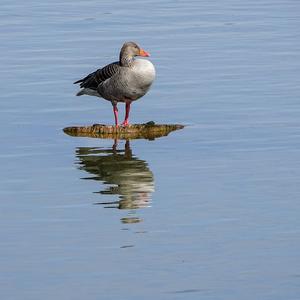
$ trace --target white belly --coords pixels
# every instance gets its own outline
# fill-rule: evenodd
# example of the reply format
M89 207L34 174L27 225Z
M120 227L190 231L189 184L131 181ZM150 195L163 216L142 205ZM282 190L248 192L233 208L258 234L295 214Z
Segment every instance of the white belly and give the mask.
M149 60L141 59L136 59L133 66L132 70L136 75L139 79L139 81L143 82L145 84L151 85L155 78L155 69L153 65Z

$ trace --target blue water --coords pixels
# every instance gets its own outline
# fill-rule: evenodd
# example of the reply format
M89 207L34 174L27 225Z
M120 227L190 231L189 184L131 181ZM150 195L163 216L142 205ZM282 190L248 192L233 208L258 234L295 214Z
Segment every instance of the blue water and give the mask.
M0 174L0 297L5 300L76 299L227 299L298 300L300 293L300 184L300 2L295 0L163 1L82 1L2 0L0 6L0 72L1 88L0 117L1 123ZM184 129L153 141L144 140L120 141L116 149L112 140L69 137L61 130L67 126L114 122L110 103L91 97L74 97L78 89L71 83L86 74L116 59L121 45L125 40L134 40L150 53L157 72L157 79L148 95L132 105L131 122L138 123L153 120L158 123L178 123L186 125ZM120 115L124 108L119 104Z

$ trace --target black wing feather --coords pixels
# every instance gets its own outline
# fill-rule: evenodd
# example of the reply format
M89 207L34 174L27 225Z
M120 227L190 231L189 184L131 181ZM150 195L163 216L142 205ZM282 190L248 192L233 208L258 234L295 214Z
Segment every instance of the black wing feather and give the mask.
M83 78L73 83L75 84L80 83L80 87L83 88L97 89L98 85L102 82L108 79L118 72L118 71L120 67L119 62L114 62L100 69L99 69Z

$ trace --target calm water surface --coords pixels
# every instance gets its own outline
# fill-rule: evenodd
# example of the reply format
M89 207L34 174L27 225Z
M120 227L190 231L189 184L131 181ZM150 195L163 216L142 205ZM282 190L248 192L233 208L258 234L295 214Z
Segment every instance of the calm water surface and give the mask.
M1 127L0 168L0 299L12 300L59 299L229 299L298 300L300 293L300 65L300 2L295 0L163 1L136 1L52 0L2 0L0 6L0 68L1 90L0 113ZM71 125L113 122L111 104L92 97L74 97L77 89L72 82L89 72L117 58L120 46L125 40L135 40L153 55L151 59L157 70L157 79L150 93L132 106L132 122L180 123L187 125L185 129L152 141L143 140L119 141L69 137L61 129Z

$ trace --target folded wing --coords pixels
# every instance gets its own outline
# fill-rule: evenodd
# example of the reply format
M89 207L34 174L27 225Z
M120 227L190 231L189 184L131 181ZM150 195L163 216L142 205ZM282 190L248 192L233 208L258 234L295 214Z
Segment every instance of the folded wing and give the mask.
M96 90L99 84L104 81L110 78L118 72L120 68L119 62L114 62L100 69L99 69L83 78L79 80L74 82L74 84L80 83L80 87L82 88L86 88Z

